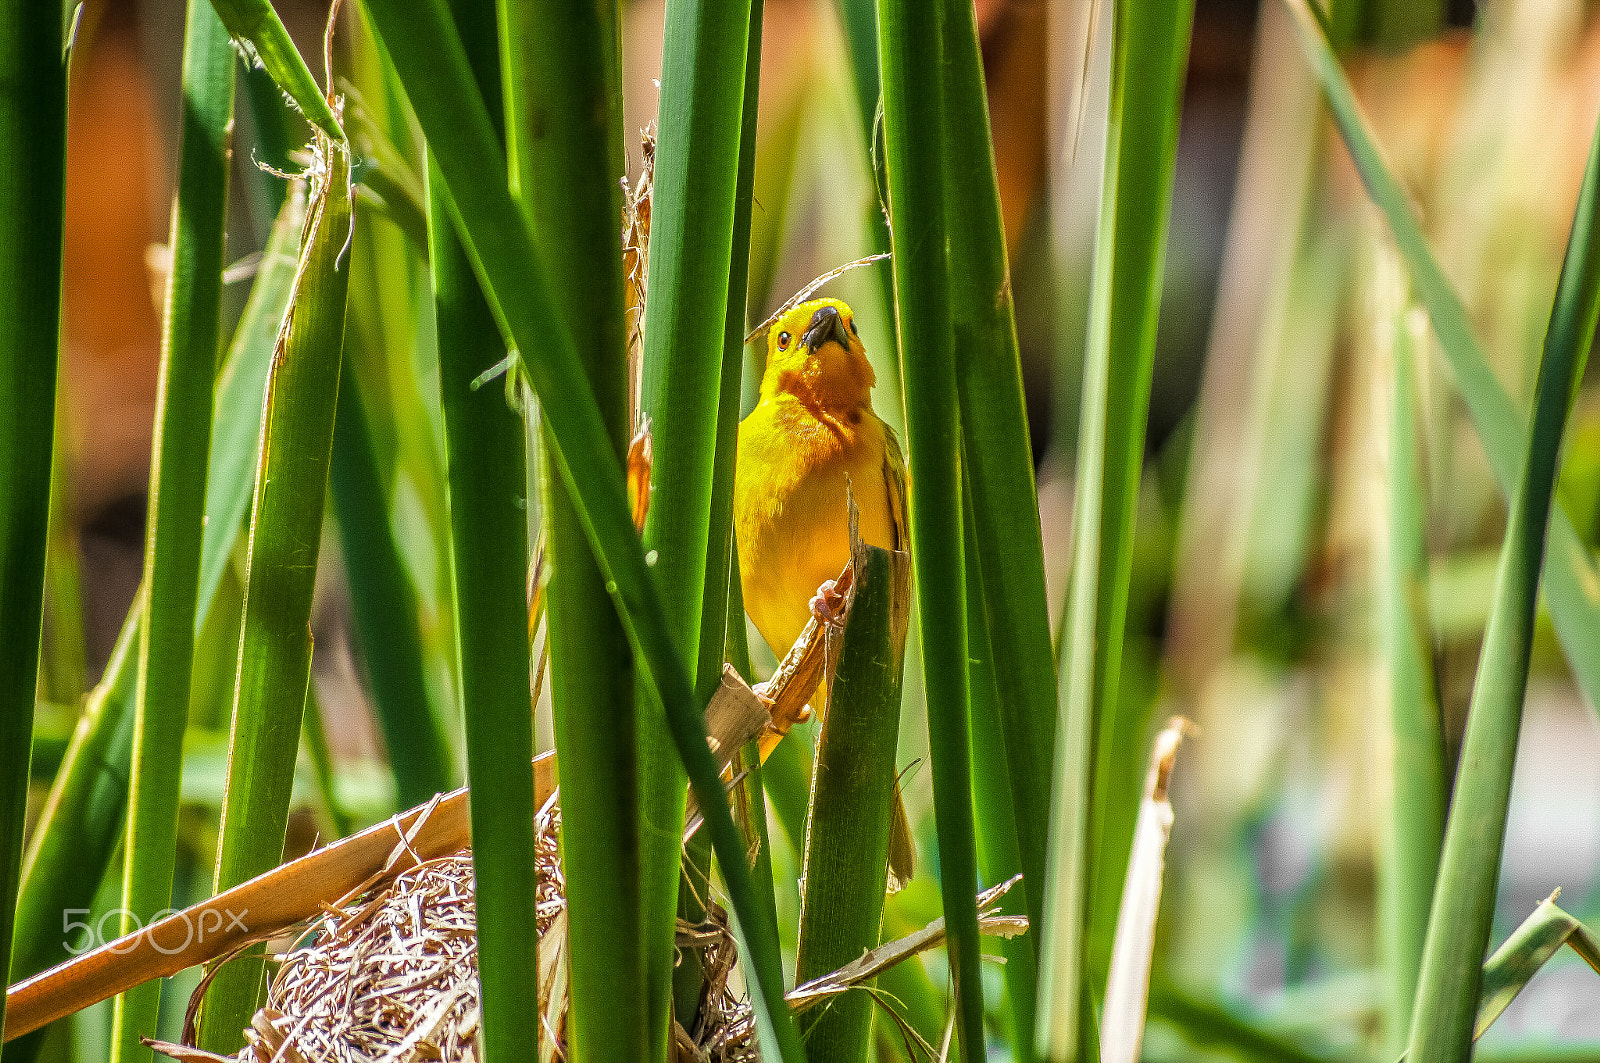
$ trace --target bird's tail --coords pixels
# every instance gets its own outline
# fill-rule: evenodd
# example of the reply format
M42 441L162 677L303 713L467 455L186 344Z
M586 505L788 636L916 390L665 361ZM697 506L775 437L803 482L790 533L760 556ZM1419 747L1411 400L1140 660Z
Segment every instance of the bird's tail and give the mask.
M914 876L916 857L915 846L898 779L895 784L891 813L888 858L888 893L894 893L906 886Z

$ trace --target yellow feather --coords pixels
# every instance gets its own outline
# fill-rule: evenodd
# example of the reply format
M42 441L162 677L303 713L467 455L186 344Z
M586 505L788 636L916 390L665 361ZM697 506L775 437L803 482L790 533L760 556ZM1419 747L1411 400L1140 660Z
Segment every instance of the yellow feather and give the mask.
M875 379L847 305L835 299L804 302L781 317L768 333L768 357L758 405L739 426L734 521L745 604L752 621L780 661L799 637L810 618L810 602L821 584L837 577L850 557L847 488L859 510L859 533L867 543L888 549L909 550L906 520L907 475L901 450L892 430L872 409L870 395ZM890 869L892 890L911 877L916 855L897 786L891 824ZM820 690L813 704L824 713L827 699Z
M803 303L786 314L769 332L769 355L759 403L739 428L734 518L746 607L759 632L781 660L811 617L808 604L821 583L837 577L850 556L846 491L847 483L860 511L860 533L867 543L890 549L906 549L904 462L892 429L871 409L870 392L874 379L847 305L830 299ZM811 320L827 306L838 311L850 343L832 341L811 353L802 338Z

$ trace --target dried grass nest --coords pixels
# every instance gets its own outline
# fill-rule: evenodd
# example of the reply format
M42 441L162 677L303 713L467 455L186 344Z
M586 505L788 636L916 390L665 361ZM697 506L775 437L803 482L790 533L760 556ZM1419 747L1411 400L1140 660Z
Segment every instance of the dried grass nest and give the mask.
M480 1009L472 864L470 850L414 866L383 889L341 909L329 909L285 956L271 984L267 1004L256 1013L237 1063L404 1063L415 1060L467 1063L481 1059L478 1043ZM713 903L706 923L695 928L679 923L679 945L703 948L707 983L701 1017L694 1032L675 1024L675 1058L713 1063L755 1063L759 1060L749 999L729 984L737 956L725 911ZM542 1059L565 1060L566 910L558 844L559 808L547 807L538 817L538 966Z

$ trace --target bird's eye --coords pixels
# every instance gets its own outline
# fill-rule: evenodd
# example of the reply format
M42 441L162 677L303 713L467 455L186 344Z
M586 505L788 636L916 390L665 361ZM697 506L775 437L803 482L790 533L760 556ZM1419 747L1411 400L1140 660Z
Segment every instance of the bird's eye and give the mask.
M786 350L791 342L791 335L786 331L780 333L778 339L778 346L780 350Z

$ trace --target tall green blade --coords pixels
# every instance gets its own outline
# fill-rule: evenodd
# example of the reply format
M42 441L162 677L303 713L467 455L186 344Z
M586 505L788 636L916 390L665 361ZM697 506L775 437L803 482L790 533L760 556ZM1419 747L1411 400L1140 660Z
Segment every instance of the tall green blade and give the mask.
M142 625L144 595L139 594L115 643L102 681L89 692L75 733L44 806L23 864L22 886L16 903L17 923L11 958L10 982L14 983L68 959L84 942L63 932L61 912L87 913L117 844L124 837L129 768L132 755L136 659Z
M466 743L479 949L479 971L483 1002L483 1052L490 1063L531 1057L543 1031L525 1029L530 1017L539 1015L537 981L527 971L537 969L536 855L531 758L534 748L525 585L529 563L525 424L498 387L474 388L474 380L504 357L505 343L456 231L453 204L430 149L428 178L430 257L433 275L449 495L450 543L461 704ZM487 0L454 0L452 8L477 84L488 100L500 98L501 77L495 6Z
M772 836L769 830L767 797L758 739L748 742L733 763L735 775L744 772L746 777L735 798L736 820L749 846L753 846L752 876L758 902L762 905L773 935L777 935L778 921L772 854ZM752 682L753 674L750 663L736 541L732 546L730 561L727 644L727 660L747 682ZM758 6L753 12L753 28L756 13L762 9Z
M891 808L896 792L895 750L899 727L902 666L909 605L909 556L868 546L856 552L853 602L819 743L806 835L803 900L795 981L801 984L846 965L879 943L887 873ZM866 1061L875 1003L865 992L846 995L830 1007L808 1011L801 1019L809 1063Z
M57 385L49 510L50 518L46 547L45 620L42 637L39 689L41 699L66 704L78 702L88 688L84 620L84 596L78 534L72 503L69 420L65 414L67 394L65 374L58 374Z
M280 211L260 261L256 280L236 328L217 386L210 454L197 609L197 630L211 606L231 558L232 547L249 511L254 484L255 463L259 450L264 400L275 345L293 295L298 265L298 250L307 205L304 183L294 182Z
M355 627L401 810L413 807L455 786L453 756L444 723L428 695L425 659L419 623L419 603L395 536L366 399L349 359L342 368L330 474L331 498L338 528Z
M132 759L122 893L122 934L133 932L171 905L178 841L180 774L172 770L173 750L181 750L188 716L217 358L234 93L234 53L228 34L207 0L190 0L185 33L180 165L169 240L171 249L152 453L142 592L147 596L138 652ZM161 985L157 980L119 995L113 1012L112 1063L154 1058L138 1039L156 1033Z
M972 778L976 812L978 866L982 883L991 885L1009 880L1022 871L1004 740L995 657L990 650L982 570L978 564L969 564L965 572L969 638L978 644L969 646L969 683L971 710ZM1020 934L1001 940L1009 1024L1008 1039L1015 1063L1027 1063L1034 1059L1038 968L1034 934ZM1003 914L1028 916L1024 881L1007 892L999 909ZM978 555L971 491L966 492L965 542L968 558Z
M352 287L362 296L352 300L346 353L365 405L386 496L391 502L390 528L423 612L419 618L434 710L454 740L460 733L455 720L452 599L443 417L439 404L431 279L427 264L426 163L405 98L365 16L349 20L349 72L361 95L362 108L349 119L360 128L357 138L373 164L361 170L361 187L380 192L389 206L404 200L413 219L401 227L396 211L357 210L357 233L352 246ZM459 775L459 750L452 758L452 775Z
M1302 0L1283 0L1291 13L1301 45L1322 88L1340 132L1372 201L1386 217L1417 296L1425 307L1497 480L1509 497L1520 480L1528 425L1492 372L1465 309L1430 250L1407 195L1387 167L1316 13ZM1557 504L1550 523L1548 549L1549 578L1544 587L1547 608L1572 670L1590 705L1600 707L1600 569L1579 538L1565 509Z
M734 626L743 634L744 616L729 609L734 543L732 516L738 427L747 325L747 304L759 103L760 65L764 1L753 0L750 7L741 102L738 156L720 366L715 449L709 509L705 585L698 650L697 675L721 674L727 640Z
M977 562L982 574L988 653L992 654L1006 766L1016 818L1014 845L1020 857L1026 910L1034 926L1041 926L1056 699L1055 657L1049 621L1038 506L1007 255L974 9L966 0L943 0L949 81L946 111L949 142L974 146L948 155L946 164L952 310L963 440L963 469L971 496Z
M1388 672L1393 750L1391 827L1387 864L1381 884L1392 1007L1388 1019L1389 1044L1399 1052L1411 1023L1411 1012L1444 833L1447 776L1440 706L1436 694L1427 619L1426 493L1419 468L1419 435L1416 423L1415 348L1422 340L1407 307L1395 307L1393 316L1392 357L1387 463L1388 481L1387 532L1380 587L1385 661Z
M1473 1039L1480 1038L1500 1016L1550 958L1564 945L1570 944L1592 968L1597 960L1595 939L1584 924L1557 906L1552 895L1537 906L1533 913L1517 927L1484 963L1482 973L1482 993L1473 1027Z
M284 93L307 120L335 141L344 141L344 134L338 120L269 0L211 0L213 7L233 38L240 42L250 56L258 60Z
M863 221L872 254L888 254L891 250L891 235L883 201L887 193L883 187L882 126L878 118L882 95L880 80L875 2L871 0L836 0L848 51L858 117L868 155L869 170L872 180L871 195L862 203ZM889 311L894 305L893 269L886 260L870 267L878 279L884 308ZM881 382L899 388L897 380Z
M546 508L551 575L547 590L552 699L556 744L564 769L562 795L562 846L568 914L570 1024L572 1051L597 1060L635 1060L645 1057L650 1041L647 1022L650 1000L645 972L640 903L640 832L633 671L625 638L571 504L552 469L547 472Z
M316 178L306 224L292 309L281 334L270 378L253 507L243 626L213 893L222 891L275 866L281 859L311 658L310 613L327 487L344 332L348 271L345 249L351 225L348 153L319 137L323 169ZM199 1040L207 1050L231 1052L242 1043L242 1033L256 1007L263 969L258 959L248 954L226 967L212 983L202 1015Z
M1135 508L1143 456L1183 82L1193 10L1192 0L1134 3L1116 4L1106 156L1096 243L1083 388L1074 513L1074 555L1061 672L1051 829L1051 854L1042 909L1051 914L1042 929L1037 1042L1041 1054L1053 1059L1081 1058L1090 1042L1080 1022L1091 929L1087 892L1114 898L1118 889L1099 890L1096 881L1120 882L1128 846L1123 839L1101 839L1098 775L1116 729L1122 644L1131 571ZM1112 924L1117 905L1111 904L1093 922Z
M734 539L732 521L739 416L744 373L754 180L756 162L761 43L764 1L751 3L742 92L738 159L717 409L716 439L707 525L708 536L696 676L720 675L729 638L736 628L743 635L744 613L730 607L730 585L733 580ZM697 924L705 919L704 903L711 861L709 837L697 833L684 848L684 882L695 884L693 889L679 888L678 917ZM680 1023L693 1024L704 986L703 955L700 949L681 950L674 973L674 1008Z
M428 178L429 226L447 463L455 623L469 785L472 789L471 819L486 1059L500 1063L529 1055L541 1032L526 1036L527 1017L538 1014L537 980L526 977L529 966L537 970L536 853L531 762L534 745L525 590L529 559L525 426L499 387L475 388L473 381L503 358L504 341L456 231L453 204L430 149ZM501 77L495 6L486 0L456 0L451 6L478 87L490 101L500 101Z
M472 787L471 818L486 1059L494 1063L521 1058L527 1017L537 1015L537 979L528 977L528 961L538 934L534 904L535 848L532 769L533 733L525 588L528 559L527 517L521 503L526 491L523 423L499 387L472 388L473 380L503 358L505 347L452 225L447 191L429 168L431 253L439 340L441 401L444 408L461 709L465 727L468 784Z
M646 1056L650 1041L641 898L641 842L634 672L631 649L567 486L560 481L548 442L540 456L549 569L547 621L553 720L562 773L562 849L567 899L569 1043L575 1058L632 1063ZM622 208L618 178L624 171L618 9L608 0L561 0L556 4L501 0L499 10L509 152L514 186L531 216L535 241L547 261L563 261L566 267L553 276L556 302L574 338L618 457L625 455L630 433L622 256L618 221Z
M646 306L642 401L652 429L652 503L644 534L646 548L658 552L654 570L668 601L676 603L675 634L692 659L697 659L716 453L731 260L751 0L671 0L666 16L667 36L663 51L662 94L652 201L649 296ZM696 674L697 691L708 697L720 678L720 658L709 675ZM661 742L645 741L646 769ZM681 797L681 779L671 784Z
M565 324L554 311L545 267L536 253L525 217L512 198L487 108L472 81L464 49L440 0L368 0L368 11L394 63L448 186L472 260L522 357L520 368L542 400L542 415L556 444L558 470L577 502L586 536L600 563L649 686L662 708L724 872L729 897L741 925L752 928L744 943L756 978L750 985L755 1016L774 1025L788 1060L798 1058L793 1022L782 1005L781 964L762 930L766 918L752 891L741 836L730 816L714 758L707 747L702 705L697 702L689 670L631 520L621 462L611 446L603 418Z
M1594 135L1556 292L1537 378L1531 429L1523 467L1512 499L1496 582L1495 595L1472 696L1415 999L1409 1049L1413 1063L1468 1059L1481 989L1483 957L1488 947L1537 608L1539 584L1563 434L1600 315L1600 243L1594 230L1600 199L1600 131Z
M677 645L693 665L697 701L704 704L719 682L725 620L727 543L732 491L725 475L722 511L713 515L724 364L743 111L750 0L670 0L666 6L656 158L652 196L649 283L644 322L641 408L652 430L652 502L644 530L644 547L656 555L655 575L668 607L668 622ZM673 913L678 911L679 842L674 826L684 818L684 777L659 716L648 706L641 717L640 768L641 805L646 824L643 861L647 975L651 981L651 1059L664 1060L670 1041L668 984L675 984L678 1018L688 1025L701 988L697 955L676 966ZM721 587L706 586L712 539L722 546L711 568ZM732 454L732 433L724 433L723 454ZM692 906L683 915L696 919Z
M879 0L878 17L886 150L893 234L896 305L906 403L909 461L916 477L910 516L917 591L943 902L947 925L961 1058L969 1061L985 1059L975 895L977 876L968 738L967 639L964 594L960 422L951 313L944 158L953 149L945 122L946 93L942 56L950 37L942 8L933 13L907 0Z
M0 12L0 211L8 221L0 233L0 630L5 632L9 651L0 655L0 971L9 971L24 832L41 621L60 319L67 90L60 5L22 0L5 0Z

